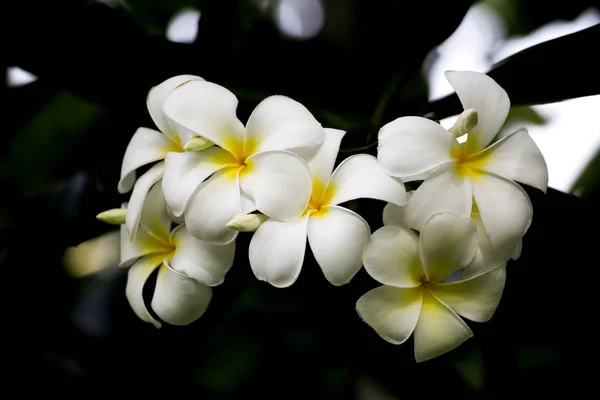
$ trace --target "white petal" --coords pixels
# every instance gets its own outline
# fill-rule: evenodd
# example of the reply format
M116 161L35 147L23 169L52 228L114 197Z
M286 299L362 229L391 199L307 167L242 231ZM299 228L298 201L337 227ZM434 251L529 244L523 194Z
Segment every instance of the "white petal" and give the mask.
M513 252L511 256L511 257L513 260L517 260L520 258L522 250L522 240L520 240L514 245L513 250Z
M492 317L501 299L505 284L506 278L506 270L505 266L501 266L492 270L469 279L454 282L431 284L431 291L436 297L462 316L476 322L486 322Z
M201 185L192 199L184 216L186 225L191 235L198 239L217 244L227 244L234 240L239 232L226 227L227 223L242 212L237 168L226 168L216 173Z
M472 152L478 151L486 147L492 140L499 131L506 119L510 108L510 101L506 92L491 78L483 73L468 71L446 71L445 76L456 92L462 104L464 109L473 109L477 111L478 119L478 123L475 129L469 132L467 148Z
M398 206L392 203L388 203L384 208L383 213L383 224L387 226L390 225L398 226L402 227L407 225L404 223L405 206Z
M296 220L306 209L312 190L312 180L309 168L306 162L296 154L285 151L268 151L254 154L246 160L246 168L240 177L242 189L254 202L257 209L262 213L272 218L282 221Z
M388 203L383 210L382 220L384 225L393 225L402 227L406 227L405 216L406 206L399 206L392 203ZM415 191L411 191L406 193L407 201L409 201Z
M398 179L393 178L383 171L375 157L364 154L359 154L347 158L339 165L333 173L327 185L325 197L329 200L329 204L339 204L351 200L359 198L367 198L381 200L399 205L405 205L407 200L404 184Z
M540 150L530 136L524 127L518 131L503 138L475 156L476 157L486 160L480 164L482 170L494 173L505 178L520 182L536 188L546 192L548 184L548 171L546 163Z
M170 78L164 81L155 87L151 88L147 96L147 107L151 117L158 128L163 133L174 140L178 140L176 133L171 131L168 120L162 109L164 102L176 87L190 80L203 80L202 78L194 75L179 75Z
M226 274L232 266L235 252L235 241L225 245L215 245L192 237L185 226L180 226L171 233L171 240L175 247L175 251L169 263L173 269L195 279L201 283L210 286L216 286L222 284Z
M510 258L514 256L521 239L515 246L510 246L503 249L499 249L497 250L492 247L479 215L474 213L472 217L477 226L478 238L478 248L474 259L464 271L464 277L466 278L478 275L506 263Z
M420 362L428 360L448 352L454 349L473 336L472 331L458 315L447 306L433 296L428 289L423 289L423 302L421 312L414 333L414 350L416 362Z
M129 143L124 156L118 188L119 193L126 193L131 190L136 180L136 169L150 163L164 159L169 152L181 151L168 138L161 133L147 128L139 128L133 136Z
M410 198L405 211L405 221L408 226L415 230L420 231L426 220L436 213L445 212L450 212L458 215L469 216L471 212L472 202L472 198L471 185L469 180L461 177L454 173L454 167L451 165L446 165L435 172L423 182Z
M325 128L325 140L314 157L310 160L309 165L313 179L314 180L319 182L323 190L332 173L338 154L341 141L346 132L341 130Z
M249 248L249 259L251 267L257 279L265 281L278 288L290 287L299 276L304 259L308 221L308 214L292 222L283 222L272 220L268 220L261 225L252 237Z
M486 173L479 176L472 181L473 196L477 204L482 222L493 248L500 249L510 246L514 246L523 236L531 224L533 211L531 203L527 194L518 184L496 175Z
M120 267L127 267L133 264L140 257L152 254L167 254L170 250L170 244L153 235L145 227L140 226L134 239L131 240L125 226L121 224L120 242Z
M368 274L381 283L392 286L408 288L420 286L422 277L424 273L420 262L417 236L409 229L396 226L384 226L373 233L363 253L363 263Z
M139 224L143 224L153 233L161 234L163 237L166 232L167 238L170 231L170 221L166 209L166 204L162 194L161 185L156 183L161 180L164 169L164 163L161 162L153 167L141 176L136 183L128 204L126 218L126 225L131 238L135 237ZM145 205L150 192L153 193L151 201L148 202L148 206ZM155 190L151 189L156 186Z
M216 84L204 81L189 81L176 88L165 101L162 109L168 118L176 123L209 140L233 154L237 156L242 154L244 128L242 123L237 119L236 112L238 101L234 94L225 88Z
M461 216L449 213L440 213L434 215L426 221L421 232L419 249L424 271L431 281L441 281L447 278L453 271L463 269L473 260L477 249L478 241L476 223L469 217Z
M270 96L262 101L255 109L249 118L246 127L245 144L255 150L254 152L245 150L246 155L269 150L289 150L303 155L308 151L313 156L325 139L324 129L306 107L296 101L284 96Z
M174 216L179 217L184 213L192 197L202 182L214 173L224 168L237 165L235 158L228 152L218 147L212 147L205 150L197 152L173 153L168 154L165 163L165 169L162 184L165 198Z
M155 289L151 304L152 308L155 312L163 321L173 325L184 326L193 322L202 316L207 309L212 297L212 288L198 282L194 279L186 276L175 271L163 264L159 270Z
M383 126L379 132L378 141L378 152L377 157L382 166L390 175L401 178L407 182L406 178L425 173L451 160L450 151L455 141L452 135L445 129L435 122L421 117L401 117Z
M399 288L383 285L368 292L357 301L356 309L360 317L384 339L389 342L395 344L401 344L407 340L413 332L419 318L422 300L421 288Z
M152 323L155 327L160 328L161 324L150 314L145 305L143 297L143 288L148 278L157 267L161 265L163 259L163 255L153 255L151 256L146 256L135 263L129 270L125 293L130 305L137 316L145 322Z
M339 286L348 283L356 274L362 265L362 259L363 251L368 243L371 231L368 224L364 219L354 212L345 208L336 206L326 206L321 208L320 212L311 216L308 226L308 238L311 249L327 280L334 285Z

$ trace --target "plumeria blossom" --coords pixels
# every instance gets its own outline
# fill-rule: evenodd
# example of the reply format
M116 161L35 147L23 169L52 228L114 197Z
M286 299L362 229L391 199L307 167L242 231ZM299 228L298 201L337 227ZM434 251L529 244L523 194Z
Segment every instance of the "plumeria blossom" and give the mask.
M385 340L394 344L402 344L413 334L415 360L420 362L436 357L455 348L474 335L461 316L476 322L484 322L490 319L498 306L504 288L506 276L505 263L460 280L447 279L456 271L464 269L470 264L477 250L477 226L471 218L445 212L435 214L424 223L419 236L406 227L387 225L377 230L372 236L364 252L363 260L366 271L382 285L368 292L357 301L356 308L361 318Z
M181 225L171 231L171 221L168 214L160 183L156 183L149 191L144 202L137 234L132 240L123 224L121 228L121 267L129 267L126 289L126 296L132 308L139 318L160 328L162 324L148 311L143 298L143 289L150 275L158 268L158 273L151 303L152 310L162 321L174 325L186 325L201 317L206 310L212 297L212 287L222 283L226 274L232 265L235 251L235 243L219 246L198 240L191 236L185 226Z
M448 131L434 121L419 117L401 117L385 125L379 132L378 158L382 166L390 175L400 178L405 182L424 179L407 205L405 220L409 227L420 231L425 221L433 214L445 211L467 216L471 215L473 198L477 204L479 217L492 246L497 249L503 249L517 243L529 228L532 218L532 207L528 195L514 180L546 192L548 181L547 166L540 151L525 129L521 129L493 143L492 139L496 136L506 119L510 106L508 95L494 80L482 73L471 72L447 71L446 76L459 97L465 111L454 126ZM466 142L460 144L456 138L468 133Z
M474 258L461 274L465 278L487 271L505 263L510 259L517 260L520 256L522 245L522 239L519 239L516 244L502 249L494 249L491 245L486 232L481 222L477 206L474 202L472 210L471 216L477 228L477 249ZM408 228L405 222L405 213L406 207L397 205L389 202L384 208L383 213L383 222L384 226L391 225ZM407 192L407 198L410 199L415 191Z
M313 186L307 190L307 195L310 199L300 217L292 221L280 221L272 217L257 228L249 247L249 257L251 266L257 278L278 287L287 287L293 284L299 276L304 259L307 236L314 256L328 281L334 285L342 285L348 283L362 266L362 253L370 236L370 228L366 221L356 213L339 205L350 200L361 198L379 199L401 205L406 203L406 192L403 184L385 173L379 165L375 157L364 154L352 156L346 159L333 171L340 144L345 132L340 130L326 129L325 141L309 164L312 176ZM305 197L300 191L296 196Z
M163 110L169 119L218 145L198 152L169 153L166 158L164 176L162 184L166 200L175 217L183 217L191 234L197 238L215 243L228 243L234 240L238 232L225 226L234 217L257 209L264 214L282 221L296 220L305 209L309 199L312 182L308 166L304 158L308 159L314 155L324 140L324 130L308 110L298 102L283 96L271 96L262 101L251 114L245 127L236 117L237 97L226 88L204 81L190 81L177 87L164 103Z
M150 90L146 98L147 107L151 117L159 131L142 127L137 130L127 146L122 164L120 180L118 184L118 193L126 193L134 189L129 202L126 220L126 225L131 238L136 234L141 212L145 197L151 187L162 178L165 163L159 162L145 173L136 181L136 170L148 164L163 160L169 152L184 152L183 145L192 138L193 134L182 127L178 126L167 118L161 109L167 96L178 86L190 80L203 80L202 78L192 75L180 75L168 79Z

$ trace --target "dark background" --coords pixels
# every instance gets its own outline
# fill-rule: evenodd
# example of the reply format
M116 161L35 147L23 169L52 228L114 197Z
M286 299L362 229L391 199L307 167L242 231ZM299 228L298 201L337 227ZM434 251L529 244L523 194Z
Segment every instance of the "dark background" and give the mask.
M469 323L476 336L451 353L421 364L415 364L411 340L401 347L386 343L358 318L353 306L360 295L377 285L363 270L345 287L329 287L309 252L299 281L286 291L255 280L247 261L248 234L239 237L235 264L222 286L215 288L213 300L205 316L188 327L156 328L137 319L124 298L126 272L112 264L88 274L66 267L65 250L115 229L94 219L97 212L119 206L126 198L116 192L121 160L128 141L138 126L153 127L144 102L148 89L175 74L195 74L229 88L240 98L239 115L243 122L257 103L270 94L286 94L304 103L324 125L347 130L340 159L359 151L374 154L376 133L383 124L403 115L423 115L437 120L463 111L455 95L429 103L422 66L427 55L457 28L473 1L393 1L323 0L327 17L323 30L314 38L295 41L281 34L269 15L250 0L129 0L126 7L112 7L90 0L35 1L13 0L1 4L2 69L15 65L38 76L35 82L19 87L0 86L2 114L0 173L0 277L2 389L57 395L94 395L104 391L159 395L184 391L202 398L258 397L351 399L358 398L406 399L441 396L474 399L559 395L579 397L595 384L597 296L597 237L600 158L593 160L578 182L581 198L550 189L546 195L527 187L534 205L534 221L524 240L522 257L509 265L505 294L493 319L485 324ZM600 25L530 48L495 65L489 74L508 92L513 105L541 104L600 93L597 54ZM524 35L550 21L572 19L597 2L578 0L552 3L540 0L489 0L505 18L509 35ZM163 35L173 12L190 5L202 10L196 41L190 44L168 42ZM362 200L352 205L368 220L373 231L381 225L382 203Z

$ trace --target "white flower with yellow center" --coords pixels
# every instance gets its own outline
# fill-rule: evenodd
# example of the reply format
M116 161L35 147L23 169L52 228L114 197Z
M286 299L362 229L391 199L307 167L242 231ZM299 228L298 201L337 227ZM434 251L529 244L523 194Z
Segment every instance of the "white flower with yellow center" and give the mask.
M203 81L191 81L177 87L164 103L163 109L169 119L218 145L198 152L172 153L167 154L164 176L162 185L166 200L175 217L183 216L190 233L200 239L218 243L228 243L235 239L237 232L225 226L234 217L257 209L264 214L279 220L295 220L302 214L309 200L312 183L309 169L303 157L308 158L315 154L324 139L324 130L308 110L298 102L284 96L271 96L262 101L249 117L246 127L236 118L237 99L233 93L218 85Z
M433 358L452 350L471 337L473 333L459 315L476 322L484 322L490 319L498 306L505 285L506 273L504 264L461 280L444 282L454 272L469 266L477 250L477 229L474 221L470 218L448 213L438 213L425 222L419 236L406 227L390 225L378 229L372 236L364 252L363 260L366 271L375 279L383 285L368 292L358 300L356 308L361 318L384 339L393 344L402 344L413 334L415 360L419 362Z
M481 220L493 248L501 249L514 245L525 233L530 225L533 211L528 195L515 181L546 191L548 180L547 166L540 151L525 129L519 130L491 144L506 119L510 106L508 95L494 80L483 73L448 71L446 77L458 95L465 110L453 127L448 131L433 121L419 117L402 117L385 125L379 132L378 158L382 166L389 174L406 182L425 179L407 205L405 221L410 227L419 231L430 216L436 213L445 211L467 216L471 214L473 198L477 204ZM468 133L466 142L461 144L455 138Z
M146 102L149 113L159 131L142 127L137 130L127 146L122 164L120 180L118 184L118 192L127 193L134 187L129 203L126 219L126 226L131 237L135 236L143 203L148 190L162 177L164 169L164 162L159 162L146 172L136 181L136 170L148 164L163 160L169 152L184 152L183 145L193 137L192 133L169 120L161 110L165 99L178 85L191 80L203 80L202 78L192 75L180 75L168 79L150 90ZM210 142L206 142L207 147L212 144Z
M132 241L124 224L121 228L121 267L129 267L126 289L126 296L132 308L139 318L160 328L161 324L146 307L143 296L143 289L150 275L158 268L158 273L151 303L152 310L162 321L174 325L186 325L201 317L206 310L212 297L212 287L222 283L226 274L232 265L235 251L235 243L222 246L215 245L198 240L191 236L183 224L171 230L171 221L167 213L166 204L158 182L149 191L144 202L137 234Z
M478 241L477 249L474 257L470 264L463 272L463 277L469 277L481 273L505 263L510 259L517 260L520 256L522 245L522 239L519 239L516 244L502 249L494 249L491 245L487 234L482 224L477 205L474 203L472 208L471 217L476 224ZM404 219L406 207L388 203L383 210L383 224L408 228ZM407 194L408 199L412 198L413 190Z
M346 159L333 171L341 140L346 132L332 129L326 129L325 141L309 164L313 180L312 193L309 187L307 193L310 200L301 216L293 221L279 221L274 218L265 221L255 232L249 247L249 257L251 266L257 278L278 287L287 287L293 284L299 276L304 259L307 236L314 256L328 281L334 285L342 285L348 283L362 266L362 253L370 236L370 228L366 221L356 213L338 205L350 200L361 198L371 198L405 205L406 195L404 184L386 174L379 166L376 158L366 154L352 156ZM305 197L304 193L298 191L297 196Z

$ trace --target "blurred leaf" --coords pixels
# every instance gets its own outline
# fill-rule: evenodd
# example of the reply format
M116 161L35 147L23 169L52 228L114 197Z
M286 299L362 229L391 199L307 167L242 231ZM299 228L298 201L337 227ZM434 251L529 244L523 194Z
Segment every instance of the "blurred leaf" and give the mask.
M515 122L526 123L536 125L543 125L547 123L548 119L540 114L536 111L530 106L514 106L516 107L511 107L505 123L511 122Z
M600 23L587 29L552 40L541 43L517 53L496 64L487 74L508 92L512 105L526 105L550 103L578 97L600 94L600 80L593 79L600 67L600 59L596 56L598 39L600 39ZM428 117L439 120L459 113L463 110L456 93L430 103Z
M457 356L454 360L454 365L460 375L473 390L478 391L484 388L485 384L485 370L483 356L478 342L472 342L465 345L468 351L458 354L463 354L461 358Z
M72 150L77 141L103 117L105 110L98 105L83 99L67 91L61 91L56 94L17 134L10 147L10 161L16 175L26 190L33 190L42 185L49 183L61 164L64 164L66 155ZM80 151L90 152L94 149L81 149Z
M261 357L262 350L258 342L249 337L244 337L236 336L234 340L229 340L225 343L221 343L216 349L215 353L201 366L195 378L204 388L217 393L230 393L235 392L245 379L249 378L254 372Z
M600 194L600 151L596 151L596 153L592 159L588 163L570 188L570 192L582 198L597 198Z

